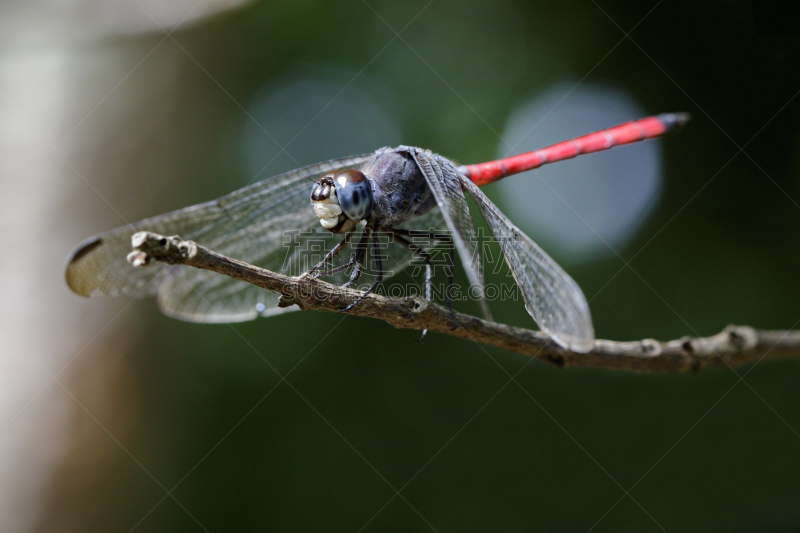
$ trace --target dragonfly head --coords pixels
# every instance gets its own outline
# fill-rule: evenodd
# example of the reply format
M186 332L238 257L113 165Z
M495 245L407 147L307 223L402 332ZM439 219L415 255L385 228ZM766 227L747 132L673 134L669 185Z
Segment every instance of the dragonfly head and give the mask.
M369 217L373 203L371 187L369 181L363 173L354 169L345 169L324 174L316 181L311 194L311 203L322 226L332 232L337 233L345 233L353 229L355 225Z

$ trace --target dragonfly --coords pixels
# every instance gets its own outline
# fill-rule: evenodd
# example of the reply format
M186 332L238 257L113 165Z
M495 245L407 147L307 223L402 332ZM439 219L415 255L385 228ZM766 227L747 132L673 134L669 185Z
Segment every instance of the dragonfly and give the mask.
M140 231L181 236L227 256L271 270L286 272L296 267L307 255L311 239L328 253L304 273L309 277L337 276L345 287L357 284L369 253L375 264L375 278L364 293L341 311L349 311L389 276L403 270L414 256L426 266L426 299L431 300L432 254L412 237L422 235L456 250L471 286L477 287L479 296L484 285L480 248L466 196L471 196L497 242L523 298L526 309L542 331L562 347L581 353L593 349L594 331L588 302L577 283L537 244L509 220L479 188L500 179L569 158L661 136L679 128L690 119L687 113L665 113L625 123L555 144L542 149L484 163L460 165L431 151L411 146L383 147L372 153L330 160L304 167L255 183L215 200L156 216L91 237L76 247L68 259L65 278L72 291L85 297L95 292L133 297L156 296L159 308L168 316L187 321L213 323L246 321L295 309L278 305L280 296L245 282L210 271L160 263L144 268L132 268L126 258L131 249L131 236ZM348 245L355 248L348 262L329 268ZM391 236L389 250L379 249L378 235ZM478 297L485 317L491 317L485 298ZM450 268L447 295L449 308L453 275Z

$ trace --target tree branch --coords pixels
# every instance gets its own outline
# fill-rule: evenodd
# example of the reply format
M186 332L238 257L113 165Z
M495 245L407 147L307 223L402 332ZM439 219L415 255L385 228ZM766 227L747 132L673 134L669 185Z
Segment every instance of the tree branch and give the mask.
M728 364L732 366L760 360L764 358L800 357L800 332L759 330L746 326L730 326L717 335L703 338L686 337L664 343L651 339L628 342L596 340L593 350L587 353L572 352L559 346L544 333L487 321L476 317L456 312L457 329L453 329L453 320L449 309L419 297L392 298L371 294L348 313L355 315L380 319L398 328L433 331L483 343L523 354L559 366L573 366L631 370L640 372L697 370L708 366ZM148 232L138 232L132 238L133 251L127 258L136 267L144 267L152 260L173 264L179 264L212 271L247 282L282 295L278 305L283 308L295 304L301 309L336 312L356 300L363 293L307 277L290 277L267 270L221 255L191 241L184 241L177 236L167 237Z

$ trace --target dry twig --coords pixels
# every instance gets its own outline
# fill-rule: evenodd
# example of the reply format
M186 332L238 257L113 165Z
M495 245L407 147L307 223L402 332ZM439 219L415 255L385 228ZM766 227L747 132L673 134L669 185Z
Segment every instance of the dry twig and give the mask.
M572 352L557 345L544 333L487 321L476 317L456 312L457 328L453 329L453 319L447 308L419 297L392 298L371 294L348 313L382 320L398 328L425 329L487 344L537 358L558 366L576 366L631 370L644 372L697 370L709 366L727 364L732 366L757 361L763 358L800 357L800 332L759 330L746 326L730 326L717 335L701 338L686 338L665 342L650 339L628 342L596 340L593 350L587 353ZM191 241L184 241L177 236L167 237L148 232L139 232L132 237L134 251L127 257L133 265L143 267L151 260L210 270L282 294L279 306L298 305L301 309L335 312L347 306L361 295L360 291L342 288L319 280L301 277L290 277L267 270L218 254Z

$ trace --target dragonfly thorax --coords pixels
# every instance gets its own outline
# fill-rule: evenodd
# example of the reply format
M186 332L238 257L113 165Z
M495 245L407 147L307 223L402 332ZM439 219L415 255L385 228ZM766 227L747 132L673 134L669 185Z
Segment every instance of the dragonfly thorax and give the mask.
M364 164L363 170L372 182L373 192L372 220L377 227L385 226L394 227L431 211L437 204L424 176L406 146L393 149L387 147L378 151L373 159Z

